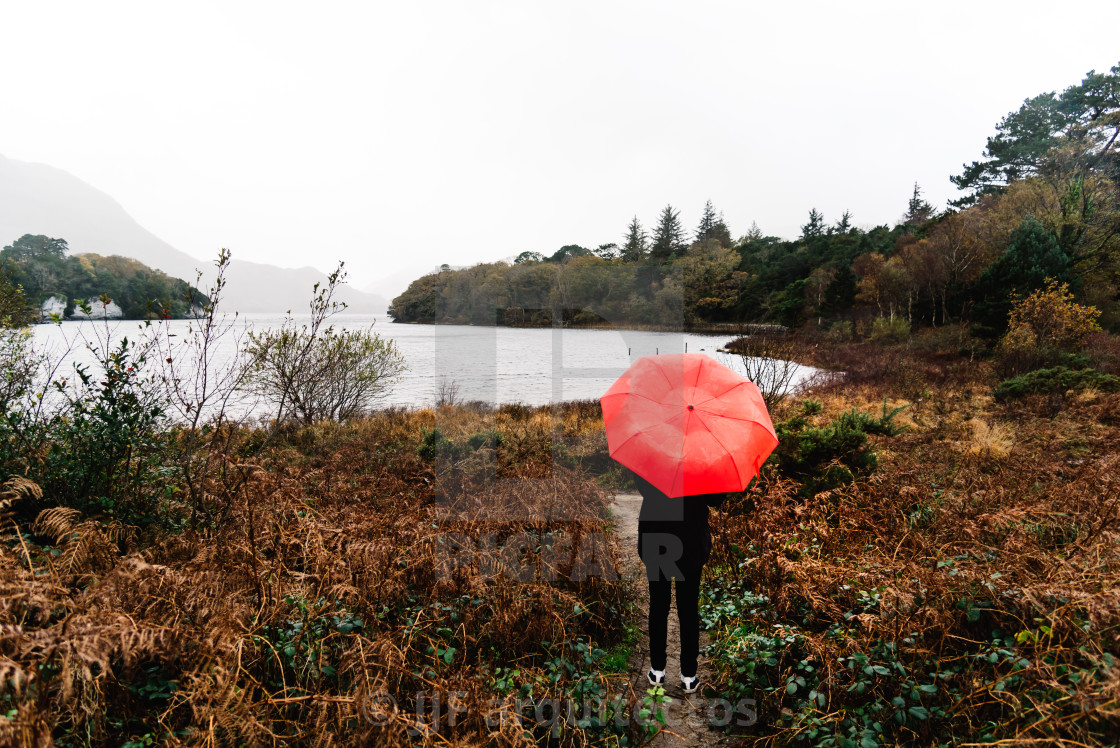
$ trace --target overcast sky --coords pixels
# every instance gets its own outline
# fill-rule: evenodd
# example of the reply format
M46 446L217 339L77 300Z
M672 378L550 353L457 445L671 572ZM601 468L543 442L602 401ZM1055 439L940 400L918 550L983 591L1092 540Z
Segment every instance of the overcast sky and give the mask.
M210 258L224 245L238 258L328 270L344 259L358 287L395 273L418 274L445 262L458 266L576 243L589 247L621 239L632 215L650 229L663 205L672 203L690 231L710 198L738 237L756 220L764 233L793 238L812 206L834 222L848 208L862 227L892 222L903 212L915 180L937 206L956 193L947 178L979 154L998 120L1029 96L1077 83L1089 69L1103 71L1120 62L1120 3L1089 1L1068 12L1049 2L838 3L652 2L230 2L0 2L0 155L60 167L115 197L143 226L192 256Z

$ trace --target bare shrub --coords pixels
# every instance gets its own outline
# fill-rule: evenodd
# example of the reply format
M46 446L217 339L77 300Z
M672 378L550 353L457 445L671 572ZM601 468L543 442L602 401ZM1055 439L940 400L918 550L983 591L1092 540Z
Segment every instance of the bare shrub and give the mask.
M446 375L441 375L437 385L435 397L435 407L440 408L446 406L454 406L460 404L460 384Z
M330 275L326 288L315 287L316 294L311 303L311 321L298 327L289 315L282 328L249 333L245 349L248 360L245 378L247 387L272 403L277 421L296 419L306 424L319 420L346 420L364 413L386 392L386 388L405 370L405 361L392 340L383 338L370 330L340 330L326 323L331 316L345 308L345 304L332 300L339 286L346 279L342 264Z
M231 253L223 247L217 259L215 280L205 293L206 300L201 304L193 293L187 297L194 315L189 319L186 334L179 337L166 319L157 325L154 342L160 364L160 380L172 417L170 461L177 474L178 486L185 496L195 520L217 521L229 511L233 493L245 477L229 470L229 462L222 457L231 451L238 432L235 411L240 409L245 370L240 352L245 338L243 330L237 323L237 314L230 315L223 310L222 303ZM222 349L238 351L232 357ZM199 271L195 283L200 285L202 275Z
M727 347L728 351L737 355L735 361L740 373L759 387L768 408L773 409L790 391L801 365L795 360L800 356L801 341L797 335L780 332L768 332L741 337L730 342Z

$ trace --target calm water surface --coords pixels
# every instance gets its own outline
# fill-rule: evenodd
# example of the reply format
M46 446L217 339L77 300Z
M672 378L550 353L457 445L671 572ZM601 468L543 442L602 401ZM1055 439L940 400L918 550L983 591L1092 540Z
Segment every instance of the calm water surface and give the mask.
M379 404L422 407L433 404L441 380L457 385L459 399L503 403L519 402L531 405L582 399L597 399L638 356L661 353L704 352L740 371L737 357L717 352L731 336L641 331L394 324L384 315L339 314L331 319L336 327L350 329L370 328L395 342L409 369L388 391ZM61 351L70 346L69 360L62 370L70 371L69 361L92 362L91 354L83 349L83 339L101 337L137 339L152 332L134 321L104 322L78 321L34 327L36 343ZM285 318L274 315L242 315L235 321L235 331L260 330L281 326ZM223 340L216 357L217 363L233 362L238 353L233 335ZM176 320L165 323L178 341L188 330L190 321ZM803 368L798 380L813 374L813 369Z

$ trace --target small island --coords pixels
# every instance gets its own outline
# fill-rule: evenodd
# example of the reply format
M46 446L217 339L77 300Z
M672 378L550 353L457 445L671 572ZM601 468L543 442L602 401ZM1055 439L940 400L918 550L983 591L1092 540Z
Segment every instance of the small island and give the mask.
M194 315L207 301L207 297L184 280L171 277L136 260L116 255L107 256L91 253L71 254L66 239L26 234L0 250L0 281L21 288L24 308L4 311L28 322L68 319L122 319L183 318Z

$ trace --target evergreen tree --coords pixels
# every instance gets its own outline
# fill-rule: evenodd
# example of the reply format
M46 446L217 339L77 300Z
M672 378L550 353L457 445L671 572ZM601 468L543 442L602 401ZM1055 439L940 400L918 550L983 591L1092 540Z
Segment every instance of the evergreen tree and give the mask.
M857 290L857 280L850 263L844 263L839 266L836 274L828 288L825 299L824 314L831 316L835 316L851 308L854 304Z
M907 211L902 220L902 224L911 232L917 229L930 220L935 217L935 211L932 205L922 198L919 184L915 182L912 196L909 201Z
M720 216L714 225L711 232L710 237L718 241L723 246L729 248L733 246L733 242L730 230L721 211Z
M1058 167L1071 178L1086 177L1097 174L1116 182L1120 177L1120 98L1120 64L1105 73L1088 72L1080 84L1069 86L1062 94L1044 93L1024 101L1020 109L1005 116L996 127L996 134L988 139L982 160L966 165L962 173L950 179L960 189L970 193L953 203L959 206L971 205L984 195L998 192L1014 181L1038 175Z
M711 201L709 199L705 205L703 214L696 232L696 242L701 243L714 238L724 247L731 247L733 243L730 232L722 213L717 215Z
M1044 287L1047 278L1062 282L1066 281L1070 263L1069 257L1061 250L1055 235L1029 214L1012 233L1008 249L1000 258L985 270L988 279L1001 283L1009 291L1013 290L1024 295Z
M564 245L552 255L545 259L546 262L561 264L565 263L576 257L592 254L592 251L579 245Z
M803 240L809 241L821 237L824 232L824 222L823 215L814 208L810 211L808 223L801 227Z
M15 261L49 258L60 260L66 257L69 250L67 240L59 238L53 238L43 235L35 235L25 234L4 248L4 255Z
M648 236L635 214L627 230L626 237L621 252L622 259L628 262L638 262L648 253Z
M665 262L682 253L685 249L684 232L679 217L679 212L673 210L671 205L667 205L660 214L659 221L653 240L650 253L651 257L659 262Z
M533 251L523 251L515 258L514 263L516 265L539 262L541 262L545 259L541 253Z
M711 237L723 245L729 247L735 244L735 241L731 239L731 231L724 219L724 214L719 213L719 221L716 222L716 226L712 228Z
M778 323L791 328L798 328L805 322L804 311L804 305L805 288L807 284L807 279L800 279L791 283L773 297L774 311L774 318Z
M706 202L700 222L696 231L696 242L702 242L712 237L712 233L719 219L716 214L714 207L710 199Z
M594 251L594 254L603 259L612 260L620 256L620 249L616 243L611 242L599 245Z
M846 234L850 231L852 214L849 210L845 210L841 218L837 223L835 228L837 233L842 234Z
M1060 247L1055 235L1029 214L1012 233L1008 249L994 262L983 271L976 285L976 299L975 318L985 328L984 333L998 334L1005 328L1009 311L1014 301L1044 287L1047 279L1065 283L1069 278L1070 258Z

